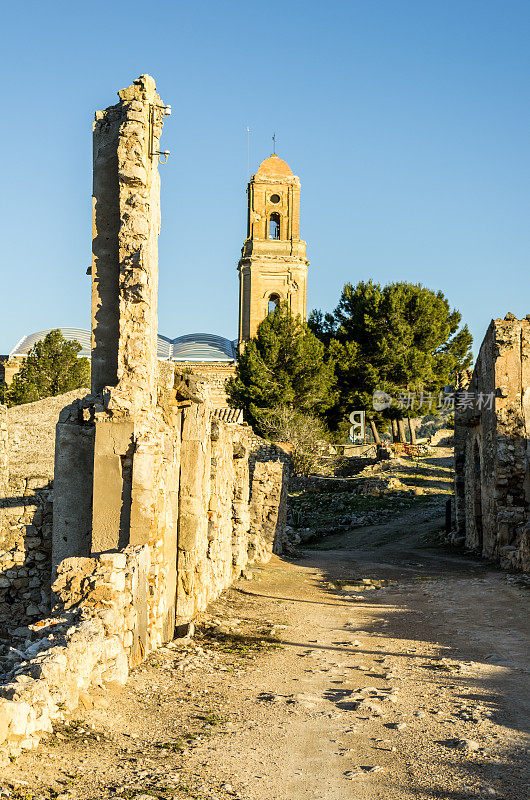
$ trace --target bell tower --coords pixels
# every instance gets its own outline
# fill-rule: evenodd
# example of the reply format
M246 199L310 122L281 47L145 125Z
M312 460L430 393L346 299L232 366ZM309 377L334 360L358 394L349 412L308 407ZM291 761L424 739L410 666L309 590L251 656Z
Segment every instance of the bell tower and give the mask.
M239 348L256 335L258 325L279 302L286 301L291 309L293 315L300 315L305 322L307 314L307 281L308 261L306 255L306 243L300 239L299 228L300 204L300 179L292 173L289 165L274 153L261 163L255 175L250 178L247 189L248 204L247 223L247 235L238 266L240 287L239 310Z

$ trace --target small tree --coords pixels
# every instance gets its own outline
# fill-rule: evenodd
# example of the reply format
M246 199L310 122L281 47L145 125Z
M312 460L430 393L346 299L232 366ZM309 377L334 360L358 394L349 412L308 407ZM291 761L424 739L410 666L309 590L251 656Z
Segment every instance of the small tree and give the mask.
M60 330L56 329L47 334L45 338L38 342L31 348L18 373L16 373L10 386L5 389L5 403L10 406L33 402L46 397L55 396L79 388L90 386L90 361L86 358L77 358L82 346L78 341L66 341Z
M230 404L234 407L243 408L247 420L260 431L267 412L271 409L284 406L305 413L318 415L324 412L333 402L332 388L334 383L333 368L324 361L324 346L301 319L292 315L286 303L282 303L267 316L258 327L256 338L248 342L237 364L236 375L226 383Z
M269 410L262 415L261 427L265 435L272 440L278 442L289 442L292 448L293 467L296 474L303 475L308 475L317 469L321 461L321 444L329 441L329 433L322 420L310 414L283 405Z

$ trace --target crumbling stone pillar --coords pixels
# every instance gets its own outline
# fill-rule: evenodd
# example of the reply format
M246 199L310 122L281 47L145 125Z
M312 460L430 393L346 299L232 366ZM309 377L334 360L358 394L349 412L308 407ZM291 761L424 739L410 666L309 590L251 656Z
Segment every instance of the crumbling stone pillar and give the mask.
M93 248L92 277L92 395L63 410L57 428L56 445L53 566L68 556L80 556L147 542L154 529L154 453L161 443L157 437L157 387L158 373L157 342L158 238L160 227L160 181L158 169L159 140L166 111L151 77L144 74L129 87L120 91L118 104L96 113L93 135Z
M106 387L116 387L112 402L130 410L156 405L157 348L158 237L160 228L160 181L157 164L160 138L165 107L157 94L154 79L147 75L143 75L129 87L119 92L120 103L96 114L93 137L94 141L92 304L92 392L99 393Z

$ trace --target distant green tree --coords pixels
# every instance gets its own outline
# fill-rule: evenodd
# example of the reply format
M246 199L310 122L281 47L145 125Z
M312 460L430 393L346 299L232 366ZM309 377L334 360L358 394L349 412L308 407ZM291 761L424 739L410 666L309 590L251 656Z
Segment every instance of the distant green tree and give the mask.
M82 346L78 341L66 341L60 330L56 329L47 334L43 340L39 341L31 348L18 373L16 373L10 386L5 389L4 395L6 404L12 406L36 401L46 397L58 395L79 388L90 386L90 361L86 358L77 358Z
M238 361L235 377L227 381L227 389L231 406L243 409L247 420L258 430L262 432L262 424L268 410L279 407L286 407L310 414L321 415L333 402L333 369L324 359L324 346L302 321L299 316L294 317L286 304L282 303L262 321L258 328L256 338L248 342Z
M336 402L328 409L327 418L331 428L347 427L350 410L363 410L377 423L393 418L424 415L417 408L401 409L395 406L378 413L373 407L373 392L380 389L396 398L400 392L430 393L434 396L452 381L452 374L469 366L472 361L472 337L466 324L459 330L462 315L456 310L452 310L442 292L434 292L418 284L399 282L383 286L369 281L345 285L334 314L311 313L308 324L311 329L325 345L328 361L333 365L337 382Z

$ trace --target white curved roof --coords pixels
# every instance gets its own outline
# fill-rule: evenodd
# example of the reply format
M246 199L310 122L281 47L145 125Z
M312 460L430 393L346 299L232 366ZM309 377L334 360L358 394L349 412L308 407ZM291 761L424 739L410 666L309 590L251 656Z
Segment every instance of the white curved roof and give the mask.
M180 336L172 340L158 335L158 358L167 358L177 361L203 362L208 361L221 361L226 362L235 361L237 357L236 345L238 341L231 341L223 337L206 333L197 333Z
M173 340L158 334L157 358L168 360L198 362L210 361L215 362L231 362L237 360L237 341L231 341L223 337L206 333L186 334ZM61 327L59 329L67 341L78 340L82 346L79 356L91 357L91 335L89 331L77 328L67 328ZM24 336L10 353L8 357L26 355L36 342L41 340L54 329L49 329Z
M85 329L61 327L59 329L66 340L70 341L76 340L81 344L82 348L79 353L79 357L86 357L90 358L91 352L91 333ZM14 356L26 355L35 344L45 338L52 330L58 329L56 328L37 332L23 337L9 354L10 358Z

